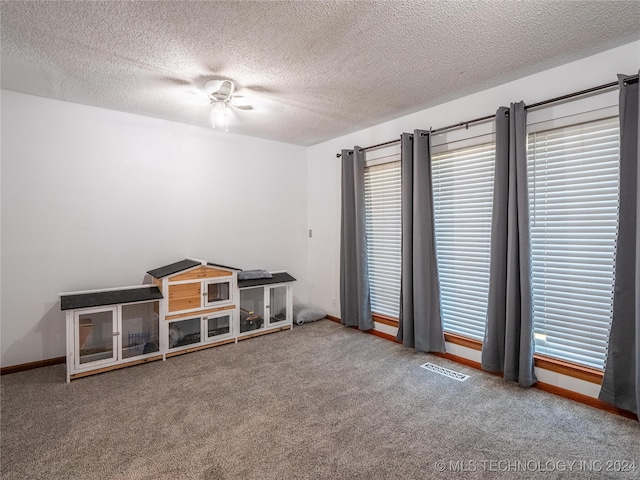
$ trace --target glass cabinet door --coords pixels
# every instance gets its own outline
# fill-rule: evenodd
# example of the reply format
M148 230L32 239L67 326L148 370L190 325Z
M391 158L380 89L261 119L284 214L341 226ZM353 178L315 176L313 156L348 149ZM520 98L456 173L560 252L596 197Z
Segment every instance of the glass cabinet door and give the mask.
M122 353L123 359L156 352L159 352L159 322L158 318L159 302L145 302L147 303L130 304L121 306L122 326L121 331Z
M287 285L281 286L269 287L269 324L272 324L286 321L288 316L287 305Z
M264 288L261 286L258 287L248 288L240 290L240 333L263 329L265 328L264 314L265 310L264 295Z
M232 331L232 327L233 313L230 311L220 315L205 317L205 323L206 341L214 341L222 337L230 335Z
M225 305L233 302L232 295L231 280L225 280L223 281L217 280L206 281L204 287L204 306L212 306Z
M115 308L104 310L86 311L76 313L75 320L76 346L77 351L76 360L78 366L89 364L96 362L105 363L115 360L116 354L115 312Z
M169 349L186 346L193 344L200 343L201 339L201 317L178 320L170 322L169 327L169 340L168 345Z

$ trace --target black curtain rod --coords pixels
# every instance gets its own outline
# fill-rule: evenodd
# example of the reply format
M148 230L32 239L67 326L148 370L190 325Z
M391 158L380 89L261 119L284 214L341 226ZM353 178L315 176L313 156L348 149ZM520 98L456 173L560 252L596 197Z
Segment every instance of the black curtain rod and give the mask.
M529 109L534 108L561 101L567 99L591 93L598 91L607 89L612 88L619 85L618 81L606 84L565 95L557 97L551 99L528 105L524 108Z
M361 151L365 151L374 149L389 145L395 144L400 142L400 139L396 139L390 141L374 145L367 147L361 148Z
M616 81L576 92L557 97L525 106L526 109L535 108L549 104L554 103L575 97L615 87L620 83ZM496 114L494 114L451 125L448 126L430 130L431 134L438 133L452 129L464 127L468 128L470 124L481 122L494 118ZM401 138L363 148L359 150L362 152L401 142ZM627 78L626 83L634 83L638 82L639 76L635 75ZM341 157L341 153L337 153L335 157L339 158Z

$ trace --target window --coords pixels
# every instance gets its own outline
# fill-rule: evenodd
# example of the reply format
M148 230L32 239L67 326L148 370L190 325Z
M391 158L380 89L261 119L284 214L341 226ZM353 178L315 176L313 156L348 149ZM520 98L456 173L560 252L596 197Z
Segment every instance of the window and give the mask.
M528 159L534 334L536 353L587 366L602 369L605 361L611 319L618 204L619 148L619 126L617 117L601 118L612 114L612 106L548 120L547 112L537 114L544 120L528 125ZM495 149L492 136L487 134L465 139L455 139L433 147L432 163L435 230L444 331L483 341L488 297ZM365 201L371 299L373 312L396 318L399 314L401 266L401 176L398 155L371 162L365 171Z
M391 162L365 167L365 210L371 304L373 312L395 318L399 318L399 308L401 273L401 176L400 161L396 160Z
M446 331L483 340L488 290L490 238L494 167L494 143L489 143L434 154L432 160L436 237L444 327ZM401 178L400 161L395 161L368 166L365 171L365 202L367 241L369 254L369 274L372 311L398 319L401 281Z
M619 152L619 127L617 118L611 118L528 134L528 165L534 323L535 352L592 367L604 368L611 317L618 200Z
M456 149L434 154L432 160L437 257L441 296L441 305L443 325L445 331L480 340L484 338L488 293L491 220L493 193L495 146L492 142L481 145Z

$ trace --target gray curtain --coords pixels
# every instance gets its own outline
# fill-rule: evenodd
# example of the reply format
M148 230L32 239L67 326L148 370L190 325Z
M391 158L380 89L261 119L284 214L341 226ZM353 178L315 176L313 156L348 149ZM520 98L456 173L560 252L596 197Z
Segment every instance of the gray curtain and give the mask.
M640 197L637 193L638 189L640 169L638 169L639 111L638 80L631 82L629 77L619 76L620 84L620 189L618 234L616 254L613 311L606 365L599 398L618 407L638 414L640 402L640 223L637 218L639 210Z
M357 145L353 150L343 150L341 158L342 164L341 229L340 260L340 292L341 322L348 326L354 326L362 330L369 330L374 328L371 311L368 272L368 259L366 237L364 194L364 177L365 155Z
M436 254L430 144L430 136L428 131L415 130L413 135L405 133L401 139L402 242L401 297L399 328L397 338L404 346L413 348L420 352L445 352L445 345L441 318L440 293Z
M502 107L496 112L496 147L494 193L492 220L489 293L485 334L482 351L482 368L487 371L502 372L505 380L518 382L521 386L528 387L536 382L533 367L534 346L530 271L529 220L526 143L526 113L524 102L512 104L510 108Z

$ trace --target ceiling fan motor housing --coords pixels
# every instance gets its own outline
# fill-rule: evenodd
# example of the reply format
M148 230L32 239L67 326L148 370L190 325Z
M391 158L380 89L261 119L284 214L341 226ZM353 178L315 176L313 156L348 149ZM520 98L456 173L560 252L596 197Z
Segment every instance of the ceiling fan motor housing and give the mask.
M205 85L205 89L209 97L212 101L227 102L230 100L234 90L234 84L229 80L210 80Z

